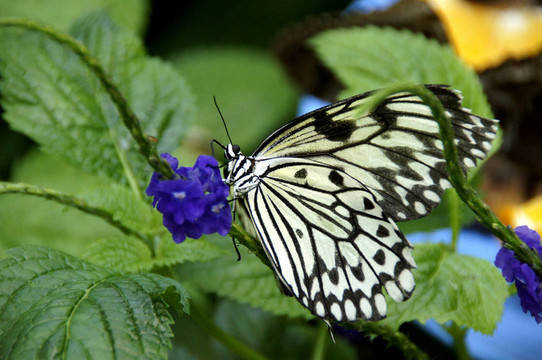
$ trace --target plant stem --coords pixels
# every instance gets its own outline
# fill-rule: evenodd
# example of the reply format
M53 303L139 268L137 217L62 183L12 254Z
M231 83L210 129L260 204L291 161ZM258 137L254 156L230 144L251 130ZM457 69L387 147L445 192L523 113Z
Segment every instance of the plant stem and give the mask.
M311 358L313 360L322 360L325 358L326 348L329 342L328 337L328 332L329 330L326 324L322 322L319 326L316 339Z
M244 230L239 224L233 223L229 233L229 235L237 240L246 247L252 252L268 267L273 270L273 268L266 254L259 241L255 239Z
M502 224L492 211L489 208L477 195L475 191L468 183L460 167L457 153L457 149L454 142L454 131L451 122L446 115L443 106L437 97L429 90L423 86L407 84L401 84L376 92L360 111L365 111L374 109L387 97L400 92L409 92L420 97L424 103L430 107L433 115L439 125L441 139L444 147L444 157L446 161L450 181L461 199L472 209L479 221L483 224L497 237L503 241L503 246L512 250L520 261L527 264L542 278L542 262L537 253L529 248L525 243L521 241L513 231Z
M429 356L419 348L413 342L409 340L407 336L400 332L395 330L390 327L377 322L361 321L355 324L348 324L343 326L376 335L384 339L392 346L400 349L405 359L411 360L429 360Z
M457 359L462 360L469 360L471 359L465 342L465 338L469 328L458 326L454 321L448 326L444 326L447 332L451 335L454 340L454 347Z
M155 171L161 174L166 178L171 178L175 175L168 163L160 157L152 143L148 140L144 134L139 121L135 114L120 91L113 82L111 78L99 63L96 58L91 55L86 47L78 41L68 35L59 32L52 28L31 20L18 18L7 18L5 19L0 19L0 26L9 27L9 26L22 28L43 33L53 40L70 48L89 68L97 77L106 91L110 96L121 116L122 121L127 128L138 145L140 152L144 155L148 162Z
M452 232L451 246L454 252L457 252L458 240L459 233L461 228L460 209L460 205L459 198L456 191L452 191L449 195L449 201L448 205L450 221L450 225Z
M83 212L99 217L125 234L128 235L134 236L146 243L153 252L154 247L152 239L145 235L137 231L126 226L115 218L113 214L101 208L92 206L82 199L77 197L54 190L33 185L20 183L0 182L0 194L16 193L40 197L75 208Z
M206 316L192 303L191 312L190 310L191 318L209 334L241 358L249 360L265 360L266 358L249 347L245 344L224 331Z

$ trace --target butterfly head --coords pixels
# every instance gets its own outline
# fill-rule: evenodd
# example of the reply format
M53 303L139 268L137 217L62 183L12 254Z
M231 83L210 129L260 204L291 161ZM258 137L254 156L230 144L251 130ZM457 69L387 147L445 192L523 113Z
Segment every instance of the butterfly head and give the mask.
M224 149L224 154L227 161L230 161L234 159L238 158L241 153L239 145L229 143Z

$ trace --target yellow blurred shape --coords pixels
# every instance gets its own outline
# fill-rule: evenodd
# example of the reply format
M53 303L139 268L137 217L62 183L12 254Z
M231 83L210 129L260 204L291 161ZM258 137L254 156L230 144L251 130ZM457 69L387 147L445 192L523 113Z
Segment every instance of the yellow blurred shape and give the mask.
M426 0L436 11L445 28L451 43L460 57L468 64L480 71L497 65L509 58L518 59L535 55L542 50L542 8L523 6L490 5L478 4L461 0Z
M542 232L542 194L525 203L518 205L511 205L503 207L498 211L498 216L504 224L514 227L525 225L541 234Z

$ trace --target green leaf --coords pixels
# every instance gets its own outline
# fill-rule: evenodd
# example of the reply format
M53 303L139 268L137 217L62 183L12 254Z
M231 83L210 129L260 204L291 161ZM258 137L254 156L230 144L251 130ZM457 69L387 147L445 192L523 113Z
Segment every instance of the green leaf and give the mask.
M236 261L234 250L230 254L211 261L186 264L181 265L177 270L180 280L188 285L195 286L205 291L216 293L227 298L235 300L241 303L246 303L278 315L285 315L291 317L301 317L307 319L313 318L312 314L306 309L293 297L289 297L281 293L278 282L271 270L260 262L257 257L250 253L244 248L240 248L242 257L241 261Z
M61 30L67 30L72 21L87 13L98 10L105 9L112 18L118 23L126 27L134 32L143 33L147 21L149 6L149 0L89 0L83 1L61 0L26 0L22 1L0 1L0 14L4 17L22 17L40 21L53 26Z
M453 52L449 46L442 45L419 34L415 34L405 30L397 30L390 28L379 28L371 26L360 28L340 29L323 32L310 40L310 45L314 48L318 55L347 88L341 95L345 97L366 91L385 87L398 82L449 84L456 89L461 90L465 98L463 104L475 113L485 117L492 117L491 111L480 82L474 71L466 66Z
M24 195L14 194L0 196L0 254L7 249L25 244L41 245L55 248L69 253L73 255L81 255L89 243L99 238L122 236L121 232L101 219L71 208L43 199ZM18 162L13 170L12 181L29 183L46 187L51 187L67 193L84 193L102 187L107 188L111 187L110 180L87 174L68 165L56 157L39 152L34 150Z
M211 48L186 50L180 55L171 58L176 67L187 79L197 97L197 120L195 124L200 132L199 136L207 149L209 140L215 138L224 143L227 138L219 116L213 102L214 95L223 114L234 142L239 144L247 154L262 140L280 125L293 119L297 102L297 94L289 84L288 80L275 60L268 54L260 50L236 47L217 47Z
M417 320L423 323L432 318L441 324L451 320L460 326L465 326L486 334L491 334L500 320L503 312L504 302L508 296L508 286L496 267L484 260L455 253L444 244L417 244L414 249L414 255L417 265L414 275L417 284L413 296L406 302L398 303L388 300L388 319L382 320L384 324L397 328L405 321Z
M84 200L91 206L105 210L113 214L113 218L127 227L145 234L156 234L163 231L162 220L160 214L156 211L145 201L138 198L134 193L124 186L113 183L89 189L76 195Z
M71 49L54 41L43 33L16 28L0 28L0 63L2 104L6 111L4 116L13 128L28 135L38 142L47 151L63 157L73 164L87 171L105 175L120 183L137 183L140 192L146 185L150 172L145 160L121 120L115 106L97 78ZM145 57L138 39L111 23L105 14L92 15L74 25L74 33L84 41L89 41L89 51L97 58L107 62L105 66L141 120L144 132L159 137L157 146L160 151L171 151L177 146L184 127L191 117L192 100L182 79L170 67L155 59Z
M118 271L123 272L150 271L156 268L170 266L187 262L208 261L216 258L224 254L224 250L205 240L205 237L201 239L186 239L182 244L175 244L171 238L171 235L168 233L161 236L157 247L155 256L153 257L149 248L142 241L128 237L117 237L100 239L92 243L88 248L84 256L85 259L95 264Z
M121 275L90 264L61 252L41 247L29 247L9 250L9 258L0 261L0 344L0 351L6 359L69 358L101 359L106 358L133 358L166 359L170 344L172 318L167 310L169 306L184 312L188 311L188 296L185 290L174 280L153 274L137 274Z

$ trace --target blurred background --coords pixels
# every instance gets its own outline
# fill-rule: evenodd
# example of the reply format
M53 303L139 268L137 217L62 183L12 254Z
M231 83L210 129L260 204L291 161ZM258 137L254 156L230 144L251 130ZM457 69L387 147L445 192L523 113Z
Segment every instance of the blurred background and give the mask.
M290 2L240 0L236 1L93 0L82 2L63 0L0 0L0 16L21 16L36 19L62 30L81 15L105 8L116 22L143 37L148 53L165 59L185 78L196 98L196 117L178 152L183 163L190 164L199 153L209 153L209 140L214 138L225 143L226 137L212 100L216 96L233 138L247 154L275 128L314 107L335 99L342 86L305 43L308 38L328 29L371 24L409 29L451 46L462 59L478 73L496 118L500 120L503 133L501 149L485 164L481 189L487 202L506 225L527 225L542 233L542 7L540 1L386 0L345 1L341 0L301 0ZM204 299L211 302L217 324L265 354L287 358L297 358L310 353L317 324L295 323L228 300ZM541 332L530 317L522 313L517 303L510 299L502 323L493 337L470 334L467 343L475 358L493 359L514 357L529 359L539 358ZM66 165L38 153L30 139L12 131L2 119L0 107L0 180L14 180L42 175L50 182L64 182L66 187L72 186L67 179L78 175ZM172 358L234 358L229 352L187 319L178 319ZM340 342L328 351L328 358L375 358L384 354L400 357L378 340L371 342L361 334L338 331ZM454 358L451 341L436 325L405 324L402 329L423 348L441 359ZM460 251L493 261L499 243L476 224L472 224L461 234ZM25 239L25 228L16 228L19 241L40 242L31 235L50 220L45 217L28 214L25 225L34 228ZM444 229L437 233L408 235L412 241L447 241L450 235ZM0 237L11 238L8 221L5 213L0 212ZM77 246L58 243L59 248L77 254ZM508 354L506 344L514 338L514 344L524 344ZM14 244L2 242L2 250Z

